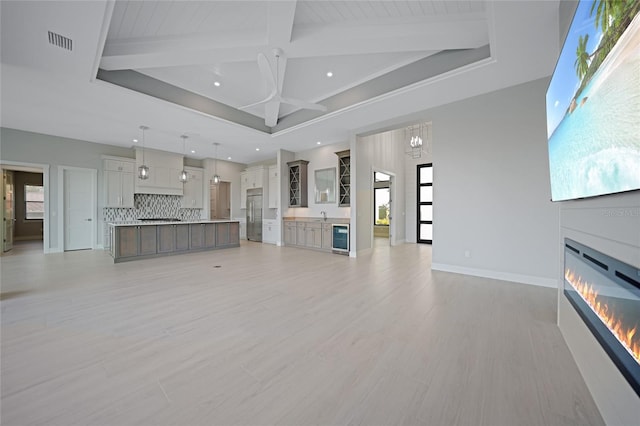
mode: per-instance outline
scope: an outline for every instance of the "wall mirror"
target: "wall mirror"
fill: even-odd
[[[336,203],[336,168],[335,168],[320,169],[315,171],[315,204],[332,203]]]

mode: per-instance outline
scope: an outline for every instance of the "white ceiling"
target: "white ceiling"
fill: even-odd
[[[432,107],[552,74],[558,50],[558,1],[133,1],[1,1],[1,126],[95,142],[131,147],[142,123],[148,126],[146,146],[182,153],[181,133],[189,134],[190,156],[198,158],[214,157],[213,142],[219,142],[219,157],[231,156],[234,162],[248,163],[275,157],[278,148],[298,151],[316,147],[316,141],[331,143],[345,141],[353,134],[430,119],[424,111]],[[325,105],[328,112],[298,110],[283,103],[279,111],[280,123],[272,128],[264,127],[264,105],[241,111],[237,108],[263,99],[269,93],[256,61],[259,53],[266,55],[275,74],[274,47],[284,51],[277,67],[283,95]],[[104,81],[111,75],[136,78],[146,94]],[[48,30],[73,39],[72,52],[48,44]],[[488,44],[491,56],[459,63],[449,59],[469,52],[477,52]]]

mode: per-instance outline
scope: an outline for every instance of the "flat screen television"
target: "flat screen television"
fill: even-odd
[[[552,202],[589,197],[640,189],[640,0],[581,0],[578,4],[546,94],[548,148]]]

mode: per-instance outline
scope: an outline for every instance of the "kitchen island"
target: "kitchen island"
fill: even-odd
[[[113,222],[108,224],[110,244],[110,251],[115,263],[134,260],[187,253],[191,252],[239,247],[239,222],[231,220],[172,221],[151,221],[135,220],[137,221]]]

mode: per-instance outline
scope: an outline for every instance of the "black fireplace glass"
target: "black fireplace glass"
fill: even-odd
[[[564,293],[590,330],[637,394],[640,396],[640,269],[620,261],[582,244],[570,239],[565,239],[564,261],[565,265],[564,284]]]

